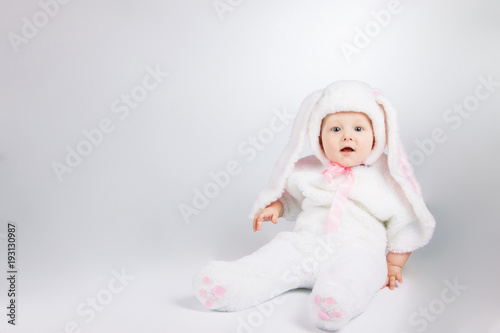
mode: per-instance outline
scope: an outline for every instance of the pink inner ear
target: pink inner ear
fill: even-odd
[[[408,181],[410,182],[415,192],[420,196],[422,196],[422,195],[416,183],[416,181],[413,176],[411,170],[411,166],[408,160],[401,154],[400,161],[400,167]]]
[[[378,90],[375,90],[374,88],[373,93],[375,95],[381,94],[382,93]]]

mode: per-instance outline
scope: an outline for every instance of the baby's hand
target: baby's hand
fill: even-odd
[[[397,280],[400,284],[401,283],[403,282],[402,277],[402,267],[388,263],[388,273],[387,278],[385,284],[382,288],[382,289],[386,287],[387,286],[391,289],[389,290],[394,290]]]
[[[389,252],[387,255],[387,264],[388,272],[386,281],[384,286],[382,286],[382,289],[389,285],[390,290],[394,290],[397,280],[400,284],[403,282],[402,277],[402,269],[404,266],[411,253],[412,252],[402,253],[397,253]]]
[[[253,231],[257,231],[261,229],[261,225],[263,221],[270,221],[275,224],[279,223],[278,222],[278,217],[281,217],[283,214],[283,206],[279,200],[277,200],[269,205],[256,215],[253,222]]]

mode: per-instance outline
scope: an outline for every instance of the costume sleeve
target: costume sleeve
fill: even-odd
[[[425,223],[423,223],[415,213],[415,209],[406,198],[402,191],[397,191],[397,197],[393,203],[393,213],[390,218],[386,221],[387,245],[387,250],[391,252],[400,253],[404,253],[411,252],[427,244],[429,240],[428,234]]]
[[[387,248],[388,252],[400,253],[404,253],[411,252],[427,244],[428,241],[423,237],[423,232],[421,223],[417,221],[409,222],[404,225],[397,221],[394,220],[389,222],[387,230],[388,243]]]
[[[295,221],[297,217],[301,210],[301,204],[304,197],[299,193],[294,193],[295,195],[290,194],[286,189],[283,195],[279,199],[283,206],[284,211],[283,213],[283,217],[291,221]]]
[[[321,163],[315,156],[309,156],[299,160],[296,164],[294,170],[288,178],[282,195],[279,199],[283,205],[284,209],[283,217],[291,221],[294,221],[302,210],[302,204],[305,198],[304,194],[311,186],[311,177],[321,171]]]

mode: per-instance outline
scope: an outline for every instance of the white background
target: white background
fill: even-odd
[[[208,260],[235,260],[268,242],[277,232],[294,228],[291,223],[265,224],[261,232],[253,233],[248,215],[256,195],[266,185],[272,168],[288,139],[291,121],[252,155],[242,153],[278,113],[294,114],[306,95],[339,79],[359,79],[381,89],[398,109],[402,140],[414,164],[427,203],[437,220],[436,234],[429,245],[413,254],[405,268],[405,282],[396,291],[382,290],[364,314],[350,323],[342,332],[475,332],[500,333],[499,249],[498,168],[500,85],[460,118],[449,109],[472,100],[481,77],[500,83],[499,4],[494,1],[400,1],[399,11],[382,28],[371,13],[387,10],[389,1],[268,0],[223,2],[232,9],[218,14],[211,0],[75,1],[50,7],[53,16],[44,15],[39,1],[0,1],[0,226],[1,266],[7,276],[6,230],[9,220],[17,224],[17,326],[7,325],[7,280],[0,282],[0,332],[319,332],[308,321],[306,308],[307,290],[289,291],[281,304],[235,313],[208,312],[192,295],[190,276]],[[236,161],[240,172],[196,214],[183,218],[180,205],[193,206],[194,193],[213,181],[208,174],[224,170],[230,161]],[[104,118],[114,126],[81,162],[58,179],[53,163],[66,164],[67,146],[74,150],[85,138],[81,131],[96,129]],[[111,105],[133,91],[139,93],[148,68],[169,74],[122,120]],[[343,42],[354,46],[359,29],[380,27],[349,61],[340,49]],[[451,303],[440,301],[447,282],[466,286]],[[434,130],[441,132],[442,143],[429,144]],[[30,35],[25,23],[37,21],[40,27]],[[113,274],[124,274],[129,278],[121,285]],[[104,303],[91,310],[92,298]],[[427,320],[420,311],[430,311]]]

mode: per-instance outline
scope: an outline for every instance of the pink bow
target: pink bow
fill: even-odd
[[[337,232],[340,219],[341,219],[344,207],[346,203],[350,192],[354,183],[354,176],[352,172],[351,168],[342,166],[334,162],[330,162],[328,169],[323,172],[323,174],[330,184],[334,178],[347,172],[348,174],[347,178],[340,184],[338,188],[334,198],[328,215],[327,224],[327,230],[330,232]]]

